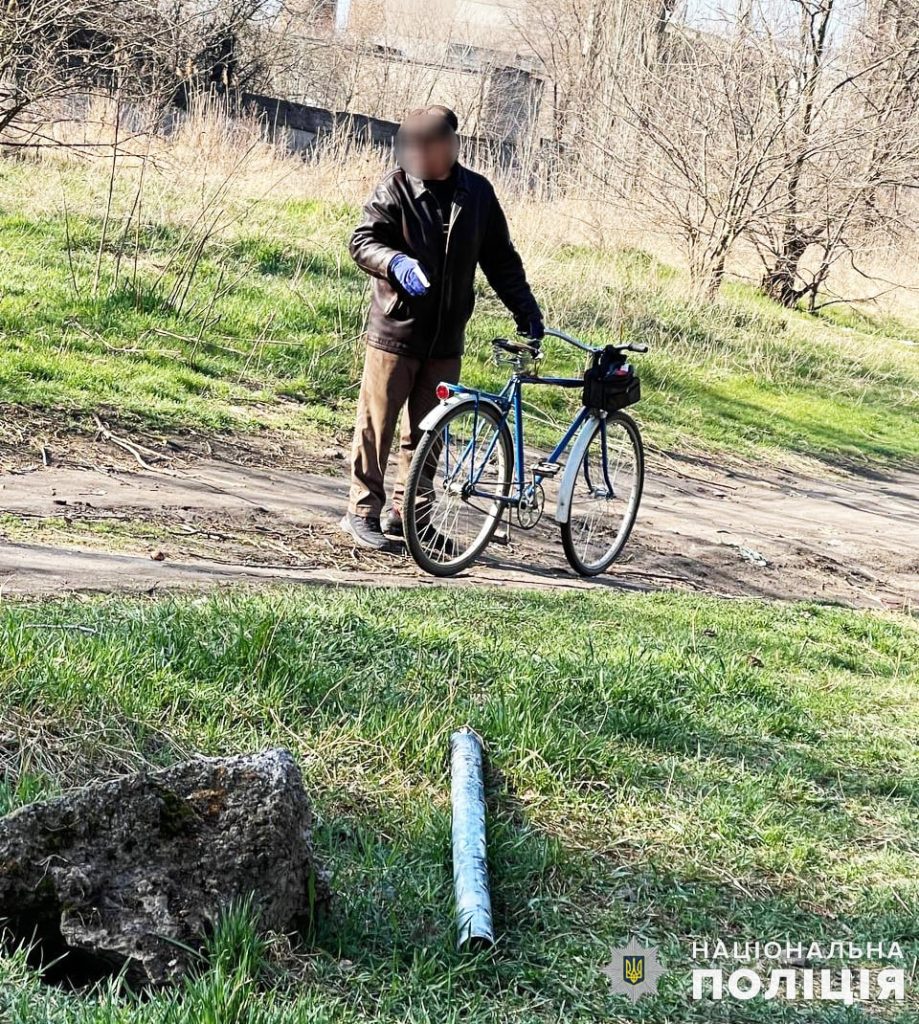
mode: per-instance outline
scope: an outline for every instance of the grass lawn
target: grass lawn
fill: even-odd
[[[42,986],[18,956],[0,960],[0,1019],[18,1024],[144,1022],[527,1022],[531,1021],[806,1022],[917,1021],[916,959],[919,948],[919,627],[909,618],[806,605],[774,605],[683,596],[325,588],[154,600],[98,599],[0,606],[0,732],[19,739],[0,793],[0,812],[73,784],[147,761],[165,765],[193,750],[212,754],[284,745],[297,755],[318,813],[317,842],[337,894],[330,916],[303,951],[258,942],[237,915],[213,943],[210,966],[182,992],[138,1004],[107,992],[85,1001]],[[690,1001],[692,940],[732,941],[900,942],[906,956],[908,1003],[845,1007],[835,1002]],[[498,949],[468,960],[453,951],[447,739],[464,722],[482,732],[489,751],[490,854]],[[600,969],[631,934],[658,948],[667,973],[658,996],[632,1004],[611,994]]]
[[[8,420],[52,409],[56,422],[91,431],[94,413],[125,428],[153,434],[184,429],[256,431],[267,427],[291,430],[308,439],[346,431],[353,413],[362,354],[361,330],[368,280],[347,257],[346,242],[357,215],[356,204],[298,197],[296,186],[253,200],[229,191],[214,201],[196,198],[194,183],[160,182],[135,206],[135,180],[127,170],[116,179],[112,211],[106,224],[108,177],[96,166],[54,167],[0,160],[0,393]],[[781,310],[742,284],[729,285],[719,303],[702,307],[685,299],[685,282],[675,269],[636,249],[597,249],[543,243],[523,207],[511,210],[512,225],[548,321],[599,344],[618,337],[648,342],[652,351],[638,359],[644,395],[639,411],[649,439],[664,447],[739,453],[754,458],[805,455],[833,461],[899,462],[919,460],[919,368],[914,354],[919,328],[887,318],[842,314],[831,306],[821,318]],[[464,379],[494,387],[502,377],[491,363],[489,339],[513,327],[482,281],[480,299],[470,330]],[[536,400],[552,421],[567,417],[576,396],[542,390]],[[546,370],[576,372],[583,364],[561,342],[550,342]]]
[[[111,988],[80,999],[43,984],[21,954],[0,956],[0,1024],[299,1024],[599,1021],[852,1024],[919,1021],[916,964],[919,948],[919,631],[915,619],[824,607],[653,595],[304,588],[195,597],[0,604],[0,813],[82,782],[150,763],[282,745],[295,751],[318,814],[316,840],[337,891],[331,914],[302,947],[258,938],[238,907],[212,942],[206,967],[180,992],[137,1002]],[[313,194],[306,164],[268,165],[240,180],[203,160],[183,168],[178,147],[150,163],[143,182],[125,166],[110,185],[104,165],[0,160],[0,448],[42,442],[45,428],[93,432],[95,414],[125,434],[283,431],[324,446],[345,435],[354,413],[368,284],[345,251],[357,213],[353,183]],[[772,461],[806,458],[877,466],[919,464],[919,324],[831,307],[818,317],[782,310],[736,282],[712,305],[690,303],[681,271],[641,250],[548,242],[536,210],[511,201],[509,219],[548,322],[600,344],[619,337],[643,342],[641,426],[653,445]],[[691,1001],[692,942],[739,942],[899,943],[906,954],[908,1002],[846,1007],[837,1002]],[[447,737],[467,722],[487,740],[490,849],[498,948],[466,958],[454,951]],[[630,935],[657,947],[667,972],[658,996],[632,1004],[611,994],[601,968]],[[482,281],[463,374],[468,384],[499,385],[488,340],[513,328]],[[542,435],[572,413],[573,394],[538,392]],[[547,372],[576,372],[580,360],[559,342],[547,342]]]

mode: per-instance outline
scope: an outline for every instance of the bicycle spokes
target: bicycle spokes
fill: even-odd
[[[638,463],[638,454],[632,437],[621,419],[600,419],[583,454],[572,492],[568,530],[575,566],[583,571],[591,571],[615,557],[623,537],[632,524],[641,468]]]
[[[508,493],[510,482],[510,453],[506,430],[491,410],[471,405],[454,411],[438,432],[429,435],[424,456],[418,452],[423,466],[412,490],[413,498],[414,531],[417,545],[424,559],[438,566],[456,562],[486,544],[502,508],[499,498]]]

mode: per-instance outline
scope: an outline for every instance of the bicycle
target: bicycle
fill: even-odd
[[[413,458],[406,483],[403,516],[406,545],[417,564],[430,575],[450,576],[469,566],[488,545],[503,517],[515,512],[518,527],[532,530],[543,517],[545,501],[544,481],[562,472],[555,514],[568,563],[579,574],[590,577],[606,571],[625,547],[637,514],[644,482],[644,455],[639,427],[616,403],[630,404],[638,397],[638,378],[627,398],[616,398],[622,388],[602,389],[606,376],[540,377],[537,366],[544,356],[541,348],[496,337],[492,343],[496,363],[512,367],[510,380],[498,394],[457,384],[439,383],[435,391],[441,403],[421,421],[424,433]],[[523,385],[543,385],[584,389],[584,404],[549,456],[533,463],[526,474],[522,396]],[[625,352],[647,352],[647,346],[632,344],[595,348],[560,330],[546,328],[544,335],[562,340],[591,355],[594,368],[605,358],[622,376],[630,373]],[[568,460],[560,462],[571,444]]]

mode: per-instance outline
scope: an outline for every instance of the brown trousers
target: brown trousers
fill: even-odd
[[[404,355],[398,355],[368,346],[366,351],[357,410],[356,424],[351,453],[351,483],[348,509],[350,513],[365,517],[379,517],[386,501],[384,478],[399,413],[404,407],[396,482],[393,490],[392,507],[401,511],[405,482],[414,452],[422,436],[419,423],[437,403],[435,388],[440,381],[455,383],[459,378],[461,359],[457,357],[424,360]]]

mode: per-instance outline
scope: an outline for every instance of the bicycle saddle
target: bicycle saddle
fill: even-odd
[[[520,343],[515,343],[503,338],[494,338],[491,343],[495,348],[499,348],[512,354],[529,355],[534,356],[540,351],[532,346]]]

